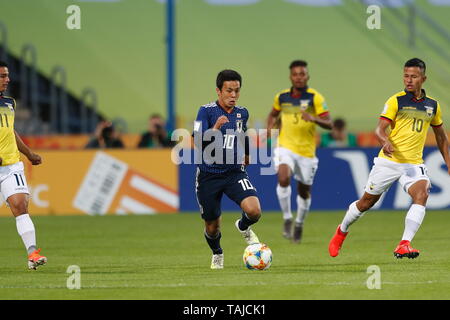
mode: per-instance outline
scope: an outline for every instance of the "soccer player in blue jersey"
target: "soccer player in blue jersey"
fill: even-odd
[[[231,70],[223,70],[218,75],[216,81],[218,100],[212,103],[200,107],[194,126],[194,140],[197,154],[201,153],[202,158],[197,167],[196,180],[196,194],[202,218],[205,222],[205,238],[213,253],[211,265],[211,269],[222,269],[224,261],[223,251],[220,244],[221,234],[220,230],[221,218],[221,200],[224,193],[243,209],[242,217],[235,222],[236,227],[248,244],[259,243],[259,239],[250,227],[259,220],[261,215],[260,203],[256,192],[245,170],[245,165],[249,164],[249,157],[248,142],[245,138],[246,127],[249,114],[246,108],[237,105],[243,80],[238,72]]]

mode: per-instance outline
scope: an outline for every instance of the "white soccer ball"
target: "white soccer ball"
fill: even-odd
[[[255,243],[257,244],[252,244],[246,247],[243,256],[243,260],[246,267],[251,270],[264,270],[268,269],[271,265],[272,261],[272,252],[270,248],[266,244],[260,243]]]

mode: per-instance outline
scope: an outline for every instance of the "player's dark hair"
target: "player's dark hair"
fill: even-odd
[[[333,123],[333,125],[336,129],[340,130],[345,128],[346,124],[344,119],[340,118],[336,118]]]
[[[149,119],[161,118],[162,120],[162,116],[161,115],[157,113],[154,113],[150,115]]]
[[[219,88],[221,90],[225,81],[239,81],[241,88],[242,86],[242,79],[241,75],[237,72],[233,70],[225,69],[227,70],[223,70],[217,75],[216,84],[217,88]]]
[[[306,61],[302,60],[295,60],[293,61],[292,61],[289,67],[289,69],[291,69],[295,67],[307,67],[308,65],[308,63]]]
[[[424,61],[418,58],[412,58],[405,63],[404,67],[419,67],[424,74],[425,74],[426,69],[426,65]]]
[[[8,67],[7,63],[3,61],[0,61],[0,67]]]

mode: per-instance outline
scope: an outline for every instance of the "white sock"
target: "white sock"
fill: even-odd
[[[360,212],[356,206],[356,201],[354,201],[349,207],[343,220],[340,228],[342,232],[348,232],[348,227],[361,217],[364,213],[365,212]]]
[[[291,219],[292,219],[291,206],[291,186],[283,187],[278,184],[276,190],[277,195],[281,209],[283,213],[283,216],[284,220]]]
[[[424,206],[417,204],[412,204],[406,216],[405,221],[405,227],[404,232],[401,240],[405,240],[412,241],[422,222],[424,218],[426,209]]]
[[[23,214],[16,217],[16,224],[18,233],[21,237],[27,251],[34,251],[36,248],[36,241],[35,230],[34,225],[29,215],[30,214]]]
[[[296,223],[299,224],[303,224],[305,218],[308,212],[311,204],[311,198],[304,199],[298,195],[297,198],[297,212]]]

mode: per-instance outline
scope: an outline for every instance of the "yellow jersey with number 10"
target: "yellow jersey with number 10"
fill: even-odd
[[[275,96],[273,107],[276,111],[281,111],[281,124],[280,133],[278,139],[278,145],[288,149],[304,157],[312,158],[315,157],[316,143],[316,124],[302,119],[302,111],[307,112],[315,116],[322,116],[328,114],[328,108],[322,95],[314,89],[306,87],[302,91],[300,95],[295,96],[292,89],[287,89],[282,91]]]
[[[15,137],[14,128],[14,120],[16,104],[14,99],[6,96],[0,95],[0,156],[2,159],[2,166],[10,165],[16,163],[20,161],[20,154],[17,145]]]
[[[423,163],[423,153],[427,132],[430,126],[440,126],[443,124],[441,116],[441,111],[438,101],[426,96],[425,90],[422,90],[423,96],[421,99],[417,100],[412,93],[405,91],[399,92],[388,99],[380,116],[382,118],[391,122],[391,126],[389,134],[389,139],[393,145],[394,151],[391,157],[386,156],[382,149],[378,156],[395,162],[402,163],[419,164]]]

